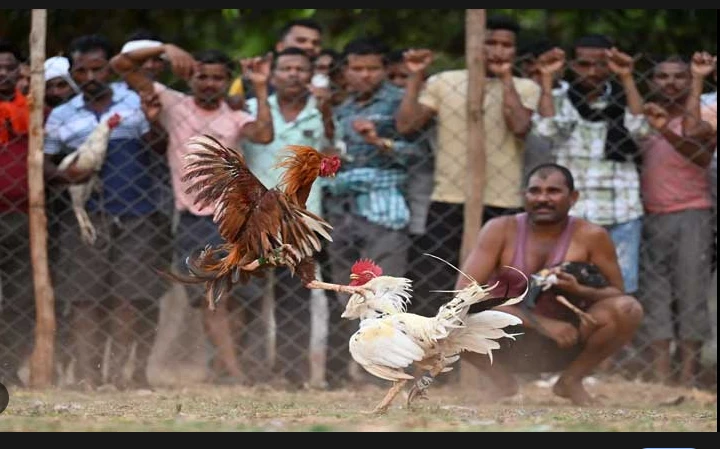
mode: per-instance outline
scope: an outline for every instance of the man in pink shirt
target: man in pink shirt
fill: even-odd
[[[670,382],[672,377],[670,345],[672,340],[677,340],[681,358],[680,383],[690,386],[696,377],[702,344],[709,332],[708,310],[706,301],[711,272],[712,208],[709,182],[706,173],[714,152],[712,133],[692,137],[688,135],[687,120],[699,106],[702,89],[692,88],[694,74],[699,73],[707,62],[694,60],[692,66],[679,57],[667,57],[655,67],[650,81],[651,95],[655,101],[645,105],[645,115],[654,132],[642,141],[643,157],[641,184],[643,203],[647,214],[644,225],[644,249],[641,258],[640,298],[645,309],[644,331],[652,343],[655,374],[661,382]]]
[[[235,63],[225,54],[216,50],[205,50],[191,55],[184,50],[171,44],[159,44],[149,48],[141,48],[117,55],[110,61],[115,71],[122,75],[129,86],[140,94],[146,104],[146,116],[151,123],[159,122],[167,132],[168,147],[167,154],[175,199],[175,207],[179,217],[178,226],[175,232],[175,266],[180,272],[185,273],[184,260],[208,244],[217,244],[223,242],[212,219],[213,208],[202,209],[194,204],[194,197],[185,193],[186,185],[181,179],[184,173],[185,156],[190,152],[186,145],[191,137],[200,134],[210,134],[229,147],[241,150],[240,142],[245,139],[261,144],[269,144],[274,138],[272,119],[268,101],[268,81],[271,62],[266,58],[254,58],[243,63],[247,78],[251,80],[258,99],[257,117],[253,117],[244,111],[231,109],[224,99],[232,78]],[[231,334],[227,301],[222,301],[214,313],[204,308],[204,325],[210,339],[216,347],[219,361],[233,380],[242,381],[245,377],[237,357]],[[188,95],[151,80],[140,68],[146,60],[162,56],[166,57],[176,75],[188,81],[192,94]],[[192,303],[203,304],[204,285],[185,286]],[[235,290],[246,301],[263,294],[251,285]]]

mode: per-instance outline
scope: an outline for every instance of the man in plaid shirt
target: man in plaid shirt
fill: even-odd
[[[353,93],[335,111],[335,118],[338,125],[337,138],[345,149],[343,167],[335,180],[327,184],[327,196],[324,206],[327,218],[333,226],[333,243],[327,247],[334,283],[347,283],[352,263],[361,258],[372,258],[389,276],[403,276],[407,271],[407,254],[410,243],[408,228],[410,221],[410,211],[404,192],[407,179],[407,166],[417,147],[400,138],[395,127],[395,116],[404,92],[387,81],[386,58],[387,49],[381,43],[371,39],[358,39],[348,44],[344,51],[343,61],[349,89]],[[350,325],[336,335],[338,349],[349,359],[346,344],[354,326]]]

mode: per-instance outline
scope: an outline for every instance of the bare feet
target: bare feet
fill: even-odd
[[[560,377],[553,388],[553,393],[560,397],[570,400],[574,405],[581,406],[589,406],[597,404],[597,400],[590,395],[585,389],[582,383],[582,379],[578,380],[567,379],[562,377]]]

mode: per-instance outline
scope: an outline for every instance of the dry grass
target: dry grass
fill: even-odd
[[[202,385],[170,390],[118,392],[114,391],[85,393],[57,390],[42,391],[12,390],[10,406],[0,417],[0,432],[13,431],[505,431],[573,432],[596,431],[626,431],[713,432],[717,430],[717,395],[700,391],[631,382],[616,378],[606,378],[587,388],[603,401],[602,405],[589,408],[572,407],[566,400],[554,397],[548,388],[529,383],[522,386],[521,395],[498,404],[483,404],[477,392],[462,392],[453,387],[431,388],[429,400],[418,403],[412,411],[404,409],[404,397],[398,397],[389,413],[382,417],[365,415],[385,393],[378,386],[366,386],[340,391],[284,391],[267,387],[241,388]]]

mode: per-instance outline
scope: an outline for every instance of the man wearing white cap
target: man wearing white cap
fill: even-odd
[[[69,72],[70,64],[67,58],[60,56],[55,56],[46,60],[44,64],[45,80],[46,84],[45,93],[45,104],[48,109],[47,113],[53,108],[65,102],[80,92],[77,86],[71,77]]]

